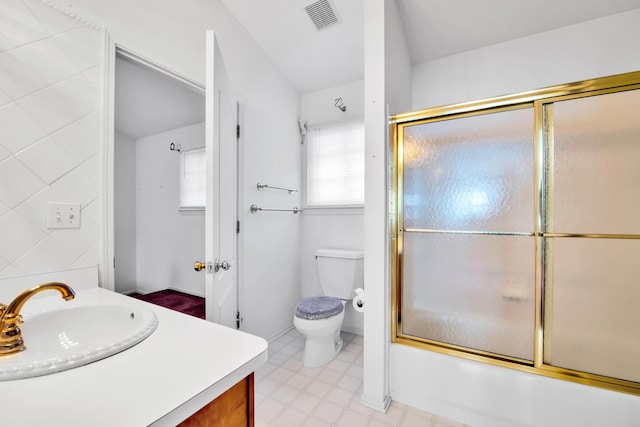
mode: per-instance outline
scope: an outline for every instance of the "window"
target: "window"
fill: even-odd
[[[203,210],[205,206],[206,171],[205,160],[205,149],[197,149],[195,150],[185,151],[181,153],[180,179],[180,210]]]
[[[359,206],[364,204],[364,122],[353,122],[309,129],[307,136],[307,183],[306,187],[307,207]]]

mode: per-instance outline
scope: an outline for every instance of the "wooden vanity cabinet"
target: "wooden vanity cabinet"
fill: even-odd
[[[209,426],[224,427],[254,427],[254,374],[251,373],[213,401],[208,404],[181,423],[178,427],[205,427]]]

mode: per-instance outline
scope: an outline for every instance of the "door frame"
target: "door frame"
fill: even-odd
[[[102,135],[101,164],[102,170],[101,195],[102,200],[101,215],[102,219],[101,232],[101,265],[98,274],[99,286],[108,290],[115,291],[115,213],[114,207],[115,195],[115,67],[117,55],[123,56],[131,60],[165,75],[205,96],[205,89],[204,85],[153,61],[115,42],[107,31],[103,31],[103,100]],[[242,192],[241,168],[243,163],[241,155],[242,147],[241,141],[243,136],[242,132],[237,141],[237,197],[239,209]],[[241,266],[241,240],[236,233],[236,263]],[[242,125],[243,100],[235,96],[238,106],[237,124]],[[242,272],[240,267],[237,271],[238,289],[241,283],[240,278]],[[237,303],[240,308],[242,293],[238,291]]]
[[[236,261],[238,268],[236,273],[237,287],[237,308],[239,315],[237,329],[243,330],[243,319],[242,317],[244,302],[243,294],[241,286],[244,281],[244,266],[243,262],[244,246],[244,229],[245,225],[244,217],[245,213],[242,211],[244,188],[244,135],[245,131],[244,122],[244,116],[245,100],[235,93],[237,129],[239,129],[236,140],[237,147],[236,148],[236,182],[237,186],[236,203],[236,219],[239,226],[239,232],[236,233]]]
[[[238,266],[237,251],[238,237],[237,228],[238,214],[237,169],[238,165],[237,104],[222,53],[214,30],[207,30],[205,34],[206,41],[205,66],[205,129],[205,149],[207,153],[207,173],[205,231],[205,261],[206,265],[205,288],[206,299],[205,310],[207,320],[226,326],[238,328],[237,320],[239,315],[238,304]],[[231,263],[220,268],[218,263]]]

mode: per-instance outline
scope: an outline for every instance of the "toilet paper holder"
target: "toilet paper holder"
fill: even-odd
[[[357,312],[363,312],[364,310],[364,289],[358,287],[355,291],[356,295],[353,299],[352,304],[354,308]]]

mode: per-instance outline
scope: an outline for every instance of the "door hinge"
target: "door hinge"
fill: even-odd
[[[240,316],[240,312],[239,311],[237,312],[236,323],[237,329],[241,328],[240,327],[241,320],[242,320]]]
[[[113,267],[115,270],[116,266],[115,261],[115,257],[113,257]]]
[[[240,222],[238,219],[236,222],[236,233],[239,234],[240,232]]]
[[[236,137],[239,138],[240,136],[240,125],[237,125],[236,128]]]

